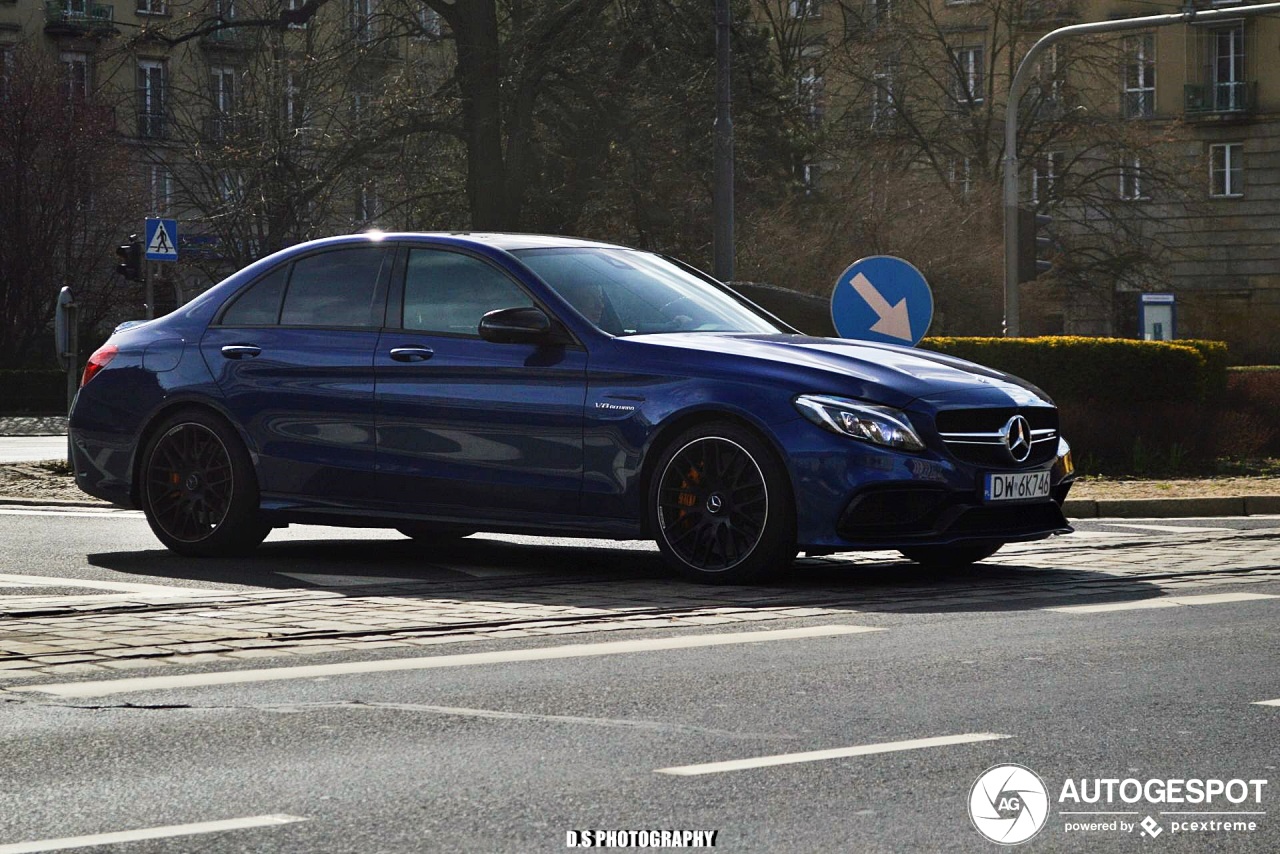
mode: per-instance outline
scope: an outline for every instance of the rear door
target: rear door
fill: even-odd
[[[201,340],[201,350],[222,391],[228,408],[249,436],[258,459],[259,484],[266,504],[304,499],[308,505],[346,505],[367,502],[374,494],[375,455],[373,355],[384,318],[392,255],[384,244],[333,247],[276,266],[238,296]]]
[[[478,336],[479,319],[488,311],[536,304],[530,293],[506,272],[487,259],[451,249],[413,246],[402,249],[403,276],[393,285],[392,310],[376,351],[379,468],[378,491],[383,500],[395,507],[430,514],[516,519],[530,515],[577,514],[582,475],[582,449],[587,353],[578,345],[543,346],[489,343]]]

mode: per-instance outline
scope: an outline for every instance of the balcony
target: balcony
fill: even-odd
[[[140,111],[138,115],[138,139],[162,140],[167,138],[169,130],[167,116],[161,112],[150,112]]]
[[[243,50],[248,46],[249,38],[248,28],[232,26],[213,30],[205,33],[200,38],[201,47],[212,49]]]
[[[48,0],[45,4],[45,32],[51,35],[74,35],[95,34],[108,35],[115,32],[114,21],[114,6],[110,4],[90,3],[83,0]]]
[[[1184,85],[1184,111],[1188,120],[1197,121],[1226,121],[1242,119],[1252,115],[1256,107],[1257,81],[1233,81],[1218,83]]]
[[[242,136],[246,129],[246,123],[242,117],[216,113],[204,117],[202,121],[202,139],[206,142],[216,144],[224,144],[238,136]]]

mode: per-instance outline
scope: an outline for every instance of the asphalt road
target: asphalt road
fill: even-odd
[[[969,818],[970,787],[991,766],[1016,762],[1039,775],[1048,795],[1038,806],[1033,792],[982,824],[993,833],[1044,820],[1025,851],[1280,851],[1280,821],[1272,814],[1280,781],[1280,705],[1258,705],[1280,697],[1280,518],[1100,521],[1080,524],[1082,536],[1022,547],[974,570],[924,573],[885,555],[801,562],[790,580],[755,590],[695,588],[664,575],[648,547],[519,538],[475,538],[429,554],[395,534],[298,527],[275,533],[258,555],[244,562],[187,563],[162,552],[136,514],[0,509],[0,640],[61,636],[95,651],[149,619],[178,627],[231,623],[252,598],[256,614],[334,607],[325,619],[378,605],[424,615],[471,610],[507,626],[506,634],[416,638],[424,646],[396,647],[367,634],[309,656],[280,633],[240,658],[128,661],[129,667],[78,672],[58,663],[0,682],[0,854],[78,836],[159,828],[161,836],[92,849],[135,852],[517,852],[565,850],[569,831],[716,830],[716,849],[734,851],[998,851]],[[1260,801],[1074,803],[1060,798],[1067,779],[1259,781]],[[664,618],[636,624],[563,623],[549,627],[494,614],[508,608],[606,611],[660,605]],[[1255,823],[1254,830],[1177,830],[1175,821]],[[1066,830],[1067,824],[1122,822],[1133,829]]]

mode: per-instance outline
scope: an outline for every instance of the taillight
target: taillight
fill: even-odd
[[[111,344],[106,344],[99,348],[90,356],[83,372],[80,384],[82,388],[102,369],[110,363],[118,353],[118,347]]]

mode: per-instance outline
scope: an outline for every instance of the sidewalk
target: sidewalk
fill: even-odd
[[[68,421],[67,416],[0,416],[0,437],[37,437],[66,436]]]

